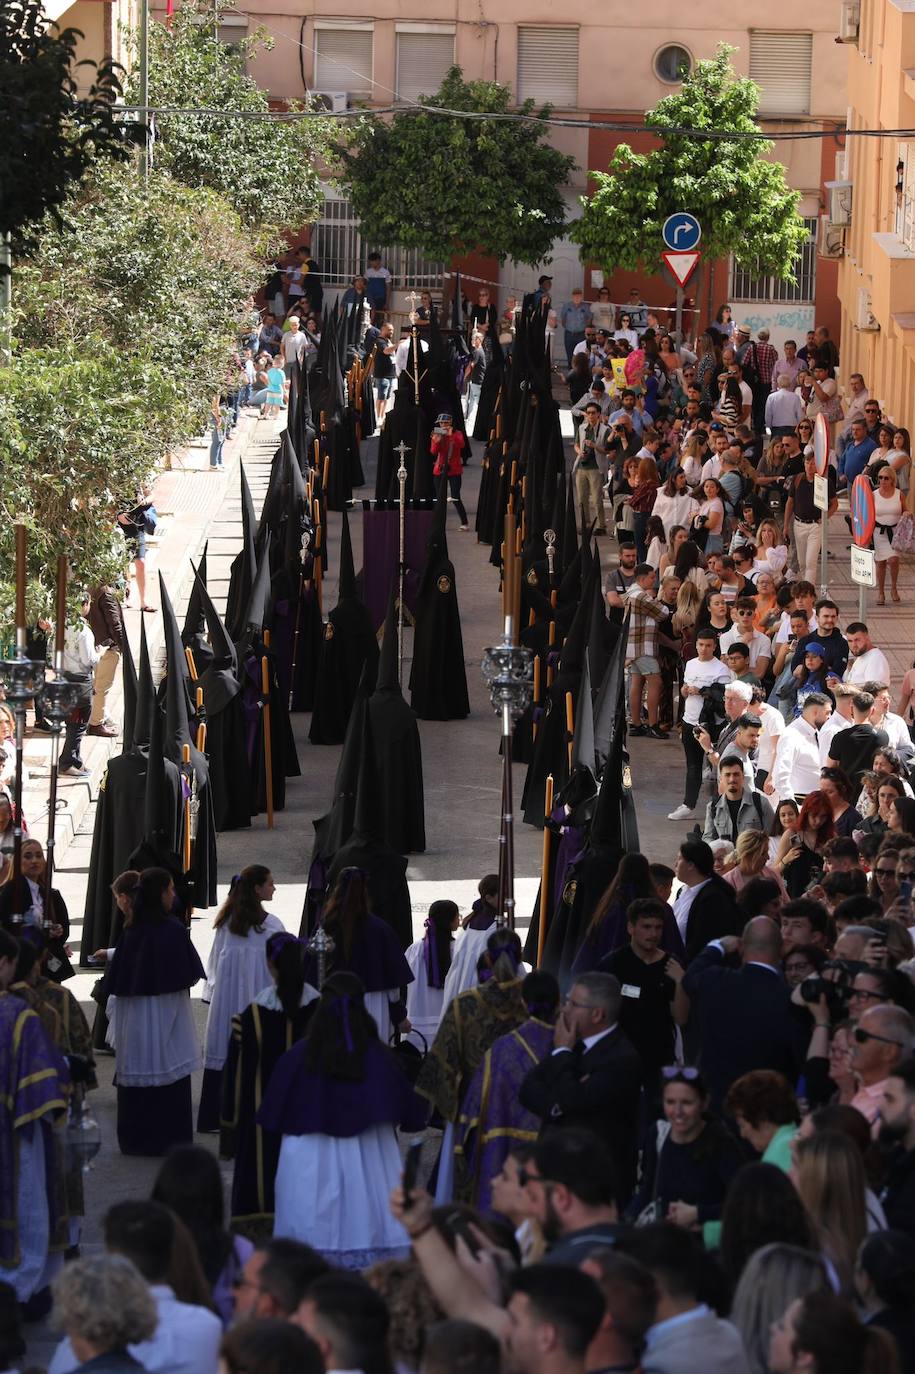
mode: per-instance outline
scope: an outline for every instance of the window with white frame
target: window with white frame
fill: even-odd
[[[522,25],[518,29],[517,75],[516,92],[518,103],[531,99],[538,105],[547,103],[559,108],[578,108],[579,32],[578,27],[561,27]]]
[[[753,268],[740,265],[731,260],[730,283],[730,299],[748,302],[783,303],[812,303],[815,298],[816,276],[816,247],[817,217],[804,218],[807,234],[793,276],[785,281],[770,274],[758,274]]]
[[[416,23],[398,23],[396,27],[396,74],[395,85],[400,101],[416,101],[420,95],[430,96],[436,93],[449,69],[454,63],[455,32],[453,26],[431,25]]]
[[[440,289],[443,285],[445,264],[427,257],[419,250],[400,246],[386,247],[365,239],[351,204],[347,200],[328,197],[312,232],[310,251],[319,264],[324,284],[330,288],[348,286],[356,275],[364,271],[368,253],[376,249],[381,252],[383,262],[391,273],[395,287],[399,289]]]
[[[750,47],[749,75],[760,87],[760,115],[807,114],[810,110],[812,54],[812,33],[750,30]]]
[[[339,91],[365,97],[370,96],[372,91],[373,39],[373,24],[328,24],[316,22],[314,32],[314,73],[312,89],[325,92]]]
[[[915,142],[909,140],[898,144],[895,191],[896,197],[895,229],[898,236],[909,251],[915,251]]]

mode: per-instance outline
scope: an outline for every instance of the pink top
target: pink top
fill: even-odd
[[[905,715],[909,708],[913,706],[913,695],[915,695],[915,668],[912,668],[904,675],[901,686],[900,697],[900,704],[905,703],[898,714]]]
[[[739,893],[745,884],[750,881],[751,876],[772,880],[777,884],[784,899],[788,900],[788,893],[784,882],[780,874],[767,863],[756,875],[743,875],[738,865],[722,875],[727,882]]]

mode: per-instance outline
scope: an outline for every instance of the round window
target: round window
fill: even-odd
[[[692,67],[692,57],[688,50],[679,45],[671,44],[661,48],[656,55],[654,61],[655,72],[659,79],[668,84],[676,84],[681,82],[690,74]]]

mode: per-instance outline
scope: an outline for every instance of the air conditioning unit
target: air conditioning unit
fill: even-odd
[[[843,180],[841,181],[826,181],[825,187],[827,194],[827,216],[831,224],[846,226],[851,224],[852,198],[853,187],[851,181]]]
[[[845,233],[844,226],[831,224],[827,215],[823,214],[819,216],[817,236],[817,252],[819,256],[827,258],[838,258],[844,255]]]
[[[314,90],[309,93],[318,108],[322,108],[331,113],[345,112],[349,107],[349,97],[347,91],[326,91]]]
[[[861,332],[879,332],[880,325],[873,313],[871,307],[871,292],[863,287],[858,289],[858,306],[856,327]]]
[[[857,43],[859,35],[860,23],[860,0],[841,0],[838,41],[844,43]]]

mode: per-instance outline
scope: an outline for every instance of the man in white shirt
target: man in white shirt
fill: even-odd
[[[771,643],[768,637],[754,629],[753,620],[756,613],[755,603],[751,598],[740,596],[734,602],[732,608],[734,623],[731,628],[720,637],[720,650],[722,655],[726,654],[731,645],[739,641],[746,645],[749,650],[749,670],[761,680],[765,677],[772,657]]]
[[[703,465],[701,473],[701,483],[711,478],[718,479],[721,471],[722,454],[729,448],[729,438],[723,427],[719,425],[711,425],[710,430],[712,454]]]
[[[818,732],[818,737],[821,765],[825,767],[830,756],[830,744],[836,735],[851,727],[854,721],[852,702],[860,687],[834,681],[829,687],[835,699],[835,706],[832,714]]]
[[[759,718],[761,729],[757,754],[756,785],[769,795],[775,790],[772,778],[780,740],[787,727],[786,723],[780,711],[765,702],[763,688],[753,688],[753,696],[747,708],[748,713]]]
[[[398,378],[405,370],[412,373],[413,367],[413,341],[411,331],[406,329],[396,348],[394,355],[395,371]],[[421,358],[424,353],[428,351],[428,344],[422,338],[418,338],[418,344]]]
[[[804,416],[804,407],[792,387],[791,377],[785,372],[778,377],[778,388],[767,397],[765,408],[765,426],[773,438],[793,431]]]
[[[844,682],[861,686],[870,681],[878,681],[889,685],[891,681],[890,666],[884,653],[873,644],[867,625],[862,622],[854,622],[847,627],[845,634],[850,653],[849,660],[843,678]]]
[[[910,735],[904,719],[890,709],[891,702],[888,682],[871,680],[862,685],[863,690],[870,692],[876,698],[871,716],[871,722],[876,728],[884,730],[888,737],[890,746],[900,754],[904,761],[910,760],[914,752]]]
[[[294,370],[301,359],[308,346],[309,341],[307,336],[300,328],[300,319],[296,316],[290,316],[288,322],[290,327],[283,335],[280,347],[284,362],[284,368],[287,378],[291,380]]]
[[[818,729],[825,724],[831,712],[831,703],[824,693],[812,692],[805,698],[801,716],[790,724],[782,736],[774,769],[772,794],[780,800],[801,799],[810,792],[819,789],[821,764],[818,737]]]
[[[673,821],[680,821],[694,816],[701,789],[703,767],[705,762],[704,751],[697,737],[702,709],[713,686],[729,684],[732,677],[730,669],[716,656],[717,636],[713,628],[698,631],[696,638],[696,657],[686,662],[681,697],[684,702],[681,736],[686,762],[686,775],[683,801],[667,818]]]
[[[222,1328],[219,1318],[208,1309],[178,1301],[165,1279],[170,1267],[175,1231],[172,1215],[162,1204],[150,1201],[125,1201],[111,1206],[104,1219],[105,1245],[109,1253],[122,1255],[131,1260],[149,1285],[158,1313],[158,1325],[150,1340],[128,1347],[130,1353],[149,1374],[217,1374]],[[68,1338],[58,1344],[47,1374],[68,1374],[81,1366]]]

